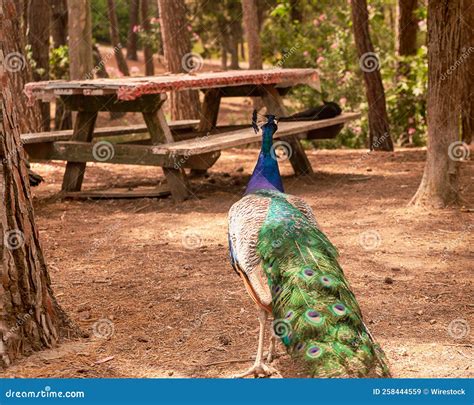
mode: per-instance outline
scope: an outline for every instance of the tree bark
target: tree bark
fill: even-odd
[[[30,354],[34,351],[55,346],[59,342],[60,338],[68,333],[76,334],[77,330],[71,323],[55,299],[39,239],[38,231],[35,223],[25,158],[20,138],[20,125],[25,119],[17,108],[18,103],[17,82],[17,72],[10,68],[0,71],[0,80],[2,93],[0,101],[0,233],[2,242],[0,246],[0,269],[1,273],[0,294],[0,367],[7,367],[17,358]],[[18,51],[21,33],[14,4],[12,0],[0,0],[0,51],[4,56]]]
[[[68,25],[68,19],[67,0],[51,0],[51,25],[52,47],[57,48],[61,46],[67,45]]]
[[[153,76],[155,72],[154,70],[153,51],[149,44],[144,44],[143,48],[144,52],[145,70],[145,76]],[[142,0],[141,7],[141,17],[142,27],[144,31],[148,33],[150,30],[149,6],[148,1],[150,0]]]
[[[259,22],[258,13],[257,0],[242,0],[243,14],[243,21],[245,33],[247,39],[249,60],[249,69],[262,69],[263,65],[259,31]]]
[[[462,105],[461,109],[462,127],[462,137],[463,141],[470,145],[474,132],[474,37],[472,34],[472,27],[474,27],[474,8],[472,5],[472,0],[463,0],[462,4],[463,8],[462,14],[463,22],[461,25],[462,33],[462,53],[465,57],[465,61],[461,66],[464,75],[462,89]]]
[[[460,130],[459,126],[460,116],[461,81],[463,74],[461,69],[455,69],[460,59],[461,51],[461,0],[430,0],[428,4],[428,89],[427,106],[428,140],[427,159],[423,176],[420,186],[412,201],[415,205],[427,205],[438,208],[458,203],[459,199],[459,157],[467,153],[464,145],[460,143]]]
[[[50,7],[47,0],[30,0],[28,12],[28,42],[31,47],[31,56],[35,64],[33,72],[33,77],[34,81],[49,80],[49,50],[50,28]],[[45,132],[50,130],[50,103],[41,103],[42,128]]]
[[[161,19],[161,31],[165,58],[168,71],[175,73],[187,73],[193,68],[191,54],[191,44],[188,30],[186,28],[188,24],[186,16],[186,8],[184,0],[176,0],[172,1],[164,0],[158,0],[159,11]],[[171,115],[174,120],[190,119],[199,117],[200,108],[198,91],[193,90],[187,91],[172,92],[170,97],[171,105]]]
[[[137,52],[138,34],[134,31],[134,27],[138,25],[139,19],[139,0],[131,0],[129,4],[129,29],[127,39],[127,46],[126,59],[136,61],[138,60]]]
[[[402,57],[415,55],[417,51],[418,20],[414,13],[418,5],[418,0],[399,0],[398,9],[398,55]],[[404,123],[404,132],[400,137],[400,144],[412,143],[411,142],[408,130],[410,126],[409,119],[414,119],[415,115],[415,107],[412,100],[407,97],[406,92],[400,92],[397,102],[399,111],[406,112],[403,117]],[[397,69],[397,75],[399,80],[409,75],[410,71],[410,65],[400,60]]]
[[[370,150],[376,150],[393,151],[393,143],[390,134],[384,89],[379,69],[379,62],[374,50],[371,40],[369,31],[368,12],[366,0],[352,0],[351,4],[354,32],[354,36],[359,58],[360,65],[363,72],[368,103],[369,137],[369,146]]]
[[[52,47],[56,48],[67,45],[68,25],[68,21],[67,0],[51,0],[51,25]],[[72,114],[65,106],[61,99],[56,99],[55,109],[54,126],[55,130],[63,130],[72,128]]]
[[[108,16],[110,21],[110,25],[109,25],[111,41],[113,48],[114,53],[119,71],[125,76],[129,76],[130,75],[127,63],[123,55],[122,50],[123,47],[120,41],[118,22],[115,6],[115,0],[107,0],[108,8]]]
[[[68,1],[68,23],[69,45],[70,71],[70,79],[75,80],[79,80],[89,78],[93,75],[92,38],[92,30],[90,4],[90,0],[85,0],[81,1]]]

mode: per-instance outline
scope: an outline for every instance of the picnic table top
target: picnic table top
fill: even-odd
[[[143,77],[129,77],[102,79],[67,81],[63,80],[26,83],[25,92],[30,100],[37,99],[49,99],[63,95],[84,95],[88,96],[114,94],[121,100],[133,100],[145,94],[158,94],[173,91],[196,89],[204,89],[248,85],[275,85],[279,87],[289,87],[299,84],[306,84],[319,89],[319,77],[315,69],[279,69],[255,70],[239,70],[215,72],[207,72],[183,74],[166,74]]]

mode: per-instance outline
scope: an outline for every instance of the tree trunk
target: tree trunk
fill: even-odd
[[[138,34],[134,31],[134,27],[138,25],[139,19],[139,0],[131,0],[129,4],[129,29],[127,39],[127,46],[126,59],[136,61],[138,60],[137,51]]]
[[[33,71],[33,77],[34,81],[49,80],[49,48],[50,26],[50,7],[47,0],[30,0],[28,14],[28,42],[31,47],[31,56],[35,64]],[[50,103],[41,103],[42,128],[44,132],[50,130]]]
[[[143,47],[144,52],[145,70],[145,76],[153,76],[155,73],[154,69],[153,52],[152,47],[146,42]],[[149,0],[142,0],[141,7],[141,22],[144,32],[148,33],[150,30],[149,7],[149,3],[148,5]]]
[[[354,36],[359,58],[360,65],[363,72],[368,103],[369,137],[369,146],[370,150],[376,150],[393,151],[393,143],[390,136],[384,89],[379,69],[379,62],[371,41],[369,30],[368,13],[366,0],[352,0],[351,3],[354,32]]]
[[[92,38],[92,32],[90,4],[90,0],[84,0],[82,1],[68,1],[68,23],[69,45],[70,73],[70,79],[75,80],[80,80],[93,77]]]
[[[53,43],[51,47],[56,48],[67,45],[68,21],[67,0],[51,0],[51,34]],[[72,128],[72,115],[70,111],[66,109],[64,104],[61,99],[56,99],[54,123],[55,130],[63,130]]]
[[[239,45],[242,34],[240,21],[236,20],[233,20],[230,25],[229,49],[230,54],[231,58],[230,68],[235,70],[236,69],[240,69],[239,62]]]
[[[159,11],[161,19],[161,31],[165,58],[168,71],[175,73],[187,73],[197,67],[193,62],[194,56],[191,52],[191,44],[188,30],[184,28],[188,25],[184,0],[177,0],[173,1],[163,0],[158,0]],[[189,91],[181,91],[171,93],[171,113],[172,119],[177,120],[198,118],[200,109],[199,98],[198,91],[193,90]]]
[[[26,119],[17,108],[18,100],[16,70],[11,68],[0,71],[0,81],[2,88],[0,103],[0,233],[1,237],[0,258],[1,283],[0,288],[0,367],[7,367],[17,358],[30,354],[34,351],[55,346],[66,332],[76,335],[77,331],[57,303],[51,288],[51,283],[39,240],[38,230],[35,223],[24,153],[20,138],[20,123]],[[12,0],[0,0],[0,52],[6,56],[18,51],[21,31],[14,4]]]
[[[259,32],[259,22],[258,13],[257,0],[242,0],[243,14],[243,19],[245,34],[247,39],[249,60],[249,69],[262,69],[263,66],[262,61],[262,56]]]
[[[61,46],[67,45],[68,25],[68,19],[67,0],[51,0],[51,34],[53,43],[52,46],[53,48],[57,48]]]
[[[130,75],[127,63],[123,55],[122,50],[123,47],[120,41],[119,29],[117,16],[115,8],[115,0],[107,0],[108,8],[108,15],[110,23],[109,27],[110,29],[110,35],[114,53],[119,71],[125,76],[129,76]]]
[[[399,0],[398,25],[397,31],[398,35],[398,55],[402,57],[415,55],[417,51],[418,20],[414,13],[418,5],[418,0]],[[398,97],[397,102],[398,106],[398,110],[404,112],[403,118],[404,122],[404,131],[400,138],[400,144],[412,143],[408,131],[409,127],[413,125],[409,125],[409,119],[414,119],[415,115],[415,107],[412,100],[408,99],[406,92],[401,92]],[[400,61],[397,68],[397,81],[409,75],[410,71],[409,64]]]
[[[452,69],[459,63],[461,52],[461,0],[430,0],[428,4],[428,89],[427,106],[428,140],[427,159],[423,176],[420,186],[412,201],[416,205],[424,204],[439,208],[452,204],[456,204],[459,200],[458,190],[459,168],[459,160],[467,155],[467,149],[460,141],[460,133],[459,129],[460,113],[459,105],[461,96],[461,87],[463,72],[459,69]]]
[[[224,40],[221,40],[220,46],[221,50],[221,66],[222,70],[227,70],[227,49]]]
[[[462,34],[462,55],[465,56],[463,64],[461,66],[464,75],[462,89],[462,105],[461,109],[462,127],[462,137],[463,141],[470,145],[474,132],[474,95],[472,94],[474,90],[474,37],[472,34],[472,27],[474,27],[474,7],[472,7],[472,0],[463,0],[463,9],[462,13],[463,19],[463,24],[461,24]]]

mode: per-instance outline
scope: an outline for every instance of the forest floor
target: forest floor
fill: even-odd
[[[158,199],[63,201],[58,198],[65,163],[32,164],[33,168],[46,178],[46,182],[33,190],[35,211],[55,293],[61,305],[84,333],[84,338],[64,342],[61,346],[19,360],[4,373],[10,377],[228,377],[249,367],[256,350],[258,323],[254,306],[228,261],[226,216],[230,206],[240,198],[254,165],[258,149],[226,150],[207,178],[192,180],[193,198],[177,205],[169,198]],[[474,327],[472,231],[474,224],[470,210],[474,203],[474,189],[466,186],[474,179],[473,165],[463,164],[462,176],[464,207],[433,212],[406,207],[420,182],[426,153],[423,149],[402,149],[392,153],[370,153],[360,150],[314,150],[307,152],[316,174],[295,178],[288,161],[281,164],[286,190],[305,199],[312,207],[321,226],[340,251],[340,260],[361,307],[368,326],[385,351],[395,377],[473,377],[473,331]],[[161,168],[114,165],[88,164],[84,189],[107,188],[115,184],[123,187],[152,186],[162,179]],[[280,343],[277,350],[281,355],[273,364],[285,378],[299,375]]]

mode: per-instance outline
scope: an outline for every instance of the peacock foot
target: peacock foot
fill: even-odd
[[[273,367],[269,366],[262,362],[261,364],[256,363],[250,368],[244,372],[236,375],[232,376],[232,378],[243,378],[247,376],[252,375],[256,378],[263,377],[271,377],[282,378],[281,374]]]

